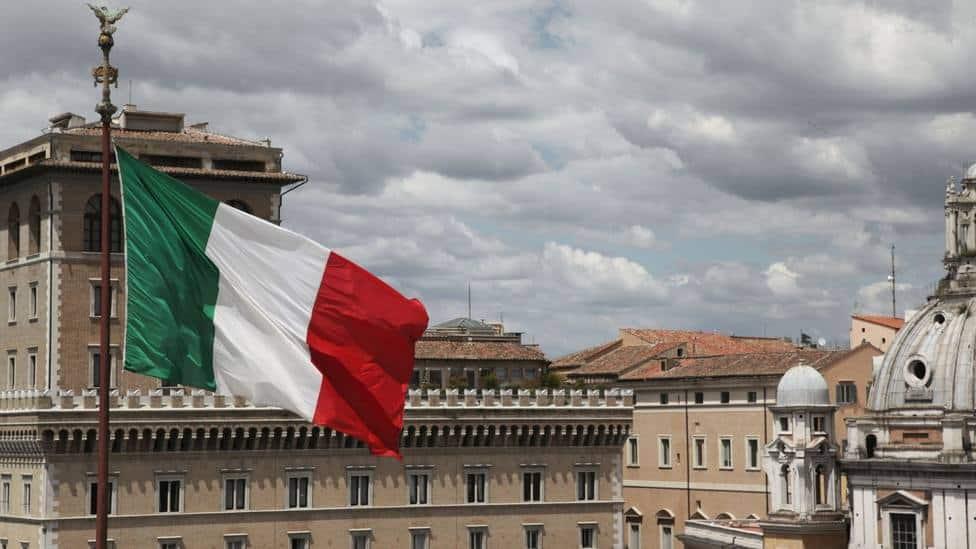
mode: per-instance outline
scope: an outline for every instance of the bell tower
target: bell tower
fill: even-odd
[[[952,294],[976,294],[976,163],[968,168],[958,188],[954,176],[947,180],[945,194],[945,248],[944,263],[947,275],[940,283],[937,293],[941,295]]]
[[[840,451],[834,441],[833,415],[836,407],[830,403],[828,384],[815,368],[801,364],[790,369],[781,379],[777,388],[776,405],[771,408],[776,436],[766,447],[764,467],[769,483],[770,510],[769,519],[760,523],[767,547],[778,547],[776,541],[789,546],[822,549],[843,548],[847,546],[846,521],[841,509],[838,455]]]

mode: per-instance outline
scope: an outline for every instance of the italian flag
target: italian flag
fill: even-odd
[[[328,426],[364,441],[375,455],[399,456],[398,436],[402,429],[405,394],[413,367],[414,345],[427,326],[428,316],[420,301],[406,299],[390,286],[340,255],[304,237],[215,200],[135,159],[121,148],[116,148],[124,209],[127,297],[124,360],[126,370],[166,380],[167,384],[201,388],[292,411],[315,424]]]

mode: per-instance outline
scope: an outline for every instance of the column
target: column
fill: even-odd
[[[958,217],[956,209],[949,212],[949,228],[950,236],[949,240],[950,242],[949,252],[950,256],[954,257],[958,255],[958,245],[959,241],[958,236]]]
[[[945,215],[945,251],[947,256],[953,256],[952,248],[953,250],[952,221],[951,212],[946,208]]]

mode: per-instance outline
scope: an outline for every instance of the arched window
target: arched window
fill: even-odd
[[[20,215],[19,208],[16,203],[12,203],[8,212],[8,260],[19,258],[20,252]]]
[[[815,487],[815,505],[826,505],[826,477],[824,473],[824,469],[822,465],[817,465],[815,469],[815,477],[814,481]]]
[[[101,194],[95,194],[86,203],[84,215],[84,251],[101,252]],[[121,238],[122,226],[119,203],[115,198],[111,196],[110,201],[110,252],[122,252]]]
[[[245,202],[241,200],[234,199],[226,201],[228,205],[249,214],[253,213],[251,207]]]
[[[28,255],[39,254],[41,229],[41,218],[40,201],[36,195],[31,198],[28,216],[29,239],[28,246]]]

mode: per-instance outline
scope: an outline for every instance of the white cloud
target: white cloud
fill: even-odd
[[[799,275],[788,268],[784,262],[775,262],[769,266],[765,272],[766,282],[767,287],[775,294],[781,296],[791,296],[796,294],[798,290],[797,282]]]

